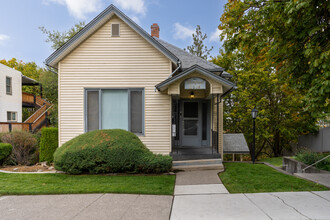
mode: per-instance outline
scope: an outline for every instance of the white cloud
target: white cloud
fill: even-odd
[[[175,30],[174,36],[173,34],[174,39],[181,39],[183,40],[188,38],[192,38],[192,34],[196,31],[195,30],[194,28],[189,28],[184,26],[177,22],[174,25],[174,32]]]
[[[118,9],[122,9],[134,12],[135,13],[140,15],[145,16],[147,9],[145,2],[145,0],[113,0],[114,4],[120,8]]]
[[[100,11],[102,8],[102,1],[100,0],[43,0],[43,3],[47,5],[51,2],[66,6],[68,10],[71,15],[78,19],[85,19],[86,14]]]
[[[3,45],[5,41],[9,40],[9,36],[4,34],[0,34],[0,45]]]
[[[222,34],[222,30],[219,30],[218,28],[213,32],[211,34],[209,40],[211,42],[221,42],[220,37],[221,32]],[[226,40],[226,37],[223,39]]]

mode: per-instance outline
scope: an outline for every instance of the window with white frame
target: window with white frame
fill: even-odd
[[[122,129],[130,131],[137,134],[144,134],[144,115],[143,111],[144,107],[144,90],[142,89],[128,88],[130,89],[86,89],[86,104],[85,102],[86,109],[86,132],[98,129]]]
[[[12,78],[7,76],[6,77],[6,94],[8,95],[12,95]]]
[[[8,110],[7,115],[7,121],[10,122],[16,122],[17,120],[17,112],[9,112]]]

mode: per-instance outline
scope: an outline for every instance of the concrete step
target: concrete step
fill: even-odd
[[[200,160],[187,160],[177,161],[173,161],[173,169],[182,170],[211,170],[209,169],[223,170],[224,168],[221,159],[202,159]]]

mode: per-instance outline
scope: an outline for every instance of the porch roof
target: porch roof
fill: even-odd
[[[250,152],[246,141],[244,136],[243,133],[229,133],[227,134],[223,134],[223,152],[226,154],[236,153],[239,154],[246,154]]]
[[[228,80],[222,77],[211,72],[196,64],[197,65],[194,65],[182,72],[174,76],[163,81],[155,86],[158,91],[164,91],[168,86],[177,81],[187,76],[192,73],[197,72],[210,78],[218,82],[223,85],[224,90],[223,91],[224,94],[232,89],[236,89],[237,88],[235,83],[231,82]]]

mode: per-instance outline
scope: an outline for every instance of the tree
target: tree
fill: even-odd
[[[70,39],[77,33],[85,26],[85,22],[80,22],[76,24],[67,31],[65,31],[61,32],[57,30],[53,30],[51,31],[46,29],[44,26],[38,28],[43,32],[43,33],[47,35],[46,43],[47,42],[51,42],[52,44],[52,48],[55,50],[62,46],[62,45]]]
[[[200,25],[197,25],[195,33],[192,34],[193,40],[193,44],[190,46],[186,46],[188,47],[183,50],[186,50],[192,54],[202,58],[205,59],[207,59],[211,52],[213,48],[212,46],[209,50],[208,47],[202,42],[207,38],[207,34],[203,34],[201,30]]]
[[[297,140],[298,135],[304,134],[310,131],[315,131],[316,118],[310,116],[310,112],[303,111],[302,101],[303,95],[298,91],[289,87],[285,81],[281,80],[279,76],[272,66],[267,60],[263,61],[255,62],[254,57],[250,57],[241,51],[229,52],[220,51],[220,55],[212,60],[216,64],[223,67],[234,76],[232,80],[237,83],[238,89],[234,91],[224,99],[224,129],[226,132],[239,133],[243,133],[251,147],[252,141],[252,122],[251,111],[255,106],[259,111],[256,121],[256,156],[263,154],[277,156],[281,155],[284,149],[290,149],[290,144]]]
[[[320,0],[299,0],[295,1],[273,0],[269,1],[261,0],[252,0],[246,1],[234,0],[230,0],[225,6],[219,27],[222,32],[222,39],[227,38],[223,45],[227,52],[232,52],[237,50],[247,55],[256,63],[267,60],[271,67],[278,74],[282,81],[287,81],[291,87],[300,90],[300,94],[307,94],[302,97],[304,102],[304,110],[308,110],[313,116],[321,117],[321,114],[330,112],[330,40],[329,5],[328,1]]]

